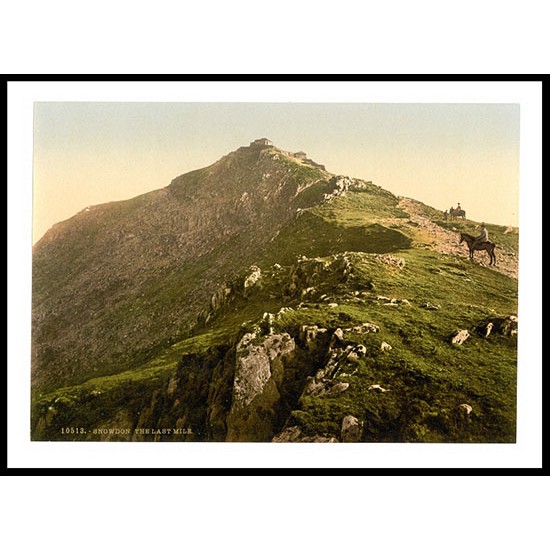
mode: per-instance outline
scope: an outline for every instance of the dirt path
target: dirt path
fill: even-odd
[[[417,225],[432,238],[431,244],[435,250],[441,253],[459,257],[468,258],[468,249],[466,243],[459,244],[459,236],[457,232],[451,231],[443,228],[433,222],[422,214],[419,205],[411,199],[405,197],[401,197],[398,206],[410,215],[410,221]],[[495,250],[497,257],[497,265],[490,268],[498,271],[510,277],[518,279],[518,268],[517,257],[514,252],[499,245]],[[477,252],[475,255],[475,261],[482,265],[488,267],[489,259],[485,252]]]

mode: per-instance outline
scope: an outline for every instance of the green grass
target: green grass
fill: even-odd
[[[351,341],[364,344],[368,352],[357,373],[346,379],[351,385],[349,391],[337,397],[306,397],[300,404],[301,426],[306,433],[338,437],[342,417],[351,413],[366,424],[365,440],[384,441],[513,441],[515,437],[516,340],[495,334],[487,340],[478,336],[473,331],[479,323],[494,315],[505,316],[517,308],[515,282],[497,273],[466,263],[462,266],[472,281],[454,274],[442,285],[430,270],[437,257],[425,251],[415,250],[401,255],[407,260],[407,266],[391,278],[375,279],[378,289],[387,296],[410,299],[413,306],[386,307],[373,299],[357,304],[347,302],[346,298],[336,292],[333,298],[340,305],[336,308],[313,308],[285,315],[290,327],[299,324],[316,324],[327,327],[347,326],[367,321],[380,325],[381,333],[349,337]],[[473,336],[461,347],[449,344],[449,336],[458,328],[467,328]],[[473,408],[472,415],[465,419],[457,415],[457,405],[468,402]],[[379,394],[367,390],[371,384],[380,384],[391,389],[389,393]],[[426,300],[441,306],[441,310],[433,311],[420,307]],[[380,352],[380,344],[384,340],[394,347],[390,352]],[[494,292],[480,294],[478,289],[489,282]],[[349,371],[357,367],[350,365]]]
[[[359,191],[349,191],[343,196],[317,207],[316,212],[325,219],[332,221],[336,221],[341,225],[348,227],[352,227],[361,226],[374,223],[381,219],[394,217],[399,218],[408,218],[408,214],[404,213],[401,209],[397,208],[398,200],[394,195],[372,184],[366,184],[368,189]]]
[[[361,224],[341,223],[322,216],[316,211],[304,211],[302,215],[291,225],[286,226],[271,244],[259,264],[270,265],[274,263],[291,264],[295,262],[298,257],[303,255],[308,257],[325,256],[347,251],[356,252],[386,252],[399,250],[410,246],[411,240],[401,232],[381,225],[363,220]]]
[[[374,186],[362,192],[351,192],[328,203],[307,210],[279,233],[257,263],[263,269],[260,283],[244,292],[241,276],[236,278],[231,299],[189,338],[163,343],[149,351],[149,357],[133,357],[135,368],[34,397],[33,420],[35,427],[53,406],[57,414],[45,436],[55,439],[59,426],[72,424],[91,426],[107,422],[123,410],[135,415],[155,402],[157,418],[174,418],[173,403],[159,397],[176,372],[189,377],[181,414],[204,430],[207,415],[208,379],[217,392],[231,391],[230,358],[216,376],[213,372],[212,350],[231,350],[243,330],[261,326],[264,312],[276,314],[282,307],[292,308],[275,318],[273,329],[299,338],[300,326],[316,324],[331,331],[370,322],[380,326],[380,333],[357,334],[345,333],[350,344],[363,344],[368,353],[356,363],[345,364],[338,376],[351,384],[347,391],[336,396],[305,396],[300,399],[297,385],[286,425],[299,425],[305,434],[338,437],[343,416],[354,415],[363,423],[363,441],[436,442],[515,442],[517,338],[492,334],[488,339],[477,335],[474,329],[486,320],[517,312],[517,281],[497,272],[461,258],[441,255],[431,250],[411,246],[415,231],[385,226],[384,218],[406,218],[394,196]],[[174,280],[157,280],[146,290],[168,308],[174,299]],[[221,248],[189,271],[169,275],[183,284],[224,254]],[[448,339],[457,329],[468,329],[472,336],[461,346],[453,346]],[[406,261],[402,268],[380,262],[376,254],[389,253]],[[379,296],[408,300],[411,305],[386,306]],[[306,191],[304,203],[325,188],[321,181]],[[503,234],[502,243],[517,251],[517,235]],[[448,222],[450,226],[474,232],[474,222]],[[473,407],[471,415],[464,415],[458,406],[465,402]],[[391,391],[382,394],[368,389],[377,383]],[[346,259],[352,267],[351,274],[344,276],[341,267]],[[135,308],[145,314],[148,304],[136,302]],[[384,353],[380,348],[383,340],[394,348]],[[435,311],[423,307],[427,302],[440,306]],[[303,356],[294,368],[307,368]],[[123,363],[109,366],[114,371],[125,368]],[[297,262],[301,255],[318,260]],[[427,208],[426,214],[436,218],[437,211]],[[276,262],[284,266],[279,270],[270,267]],[[491,233],[497,233],[497,227],[490,226]],[[223,435],[223,426],[214,433]]]

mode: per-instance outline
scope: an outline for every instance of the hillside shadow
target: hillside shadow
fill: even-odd
[[[305,211],[301,216],[283,229],[272,242],[266,252],[263,260],[267,263],[280,263],[284,264],[293,263],[297,256],[303,255],[308,257],[327,256],[343,252],[388,253],[412,247],[412,240],[401,232],[376,223],[359,226],[345,226],[327,220]]]

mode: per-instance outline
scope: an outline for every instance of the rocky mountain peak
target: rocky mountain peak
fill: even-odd
[[[177,177],[165,188],[124,201],[112,202],[86,209],[51,229],[35,246],[33,257],[33,339],[33,377],[41,383],[60,378],[69,379],[84,377],[99,371],[116,357],[121,366],[130,364],[137,351],[128,347],[128,341],[136,342],[143,351],[181,333],[219,283],[242,267],[253,263],[258,252],[274,238],[283,226],[295,218],[298,210],[321,202],[330,174],[281,150],[266,144],[269,140],[256,140],[250,145],[231,152],[209,166]]]

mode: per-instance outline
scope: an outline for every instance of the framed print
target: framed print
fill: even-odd
[[[521,339],[533,337],[527,294],[536,286],[538,261],[521,235],[537,218],[530,202],[537,188],[537,82],[350,82],[308,83],[286,82],[152,82],[141,88],[134,83],[13,83],[25,92],[26,139],[32,138],[32,199],[32,279],[29,327],[27,443],[58,457],[68,448],[82,458],[91,449],[110,457],[122,445],[128,454],[144,448],[170,465],[231,467],[242,463],[304,467],[312,457],[333,467],[444,467],[516,465],[539,444],[523,422],[536,421],[539,402],[521,394],[529,381],[536,384],[541,369],[527,367],[526,354],[537,353]],[[111,92],[109,101],[93,99],[104,87]]]

